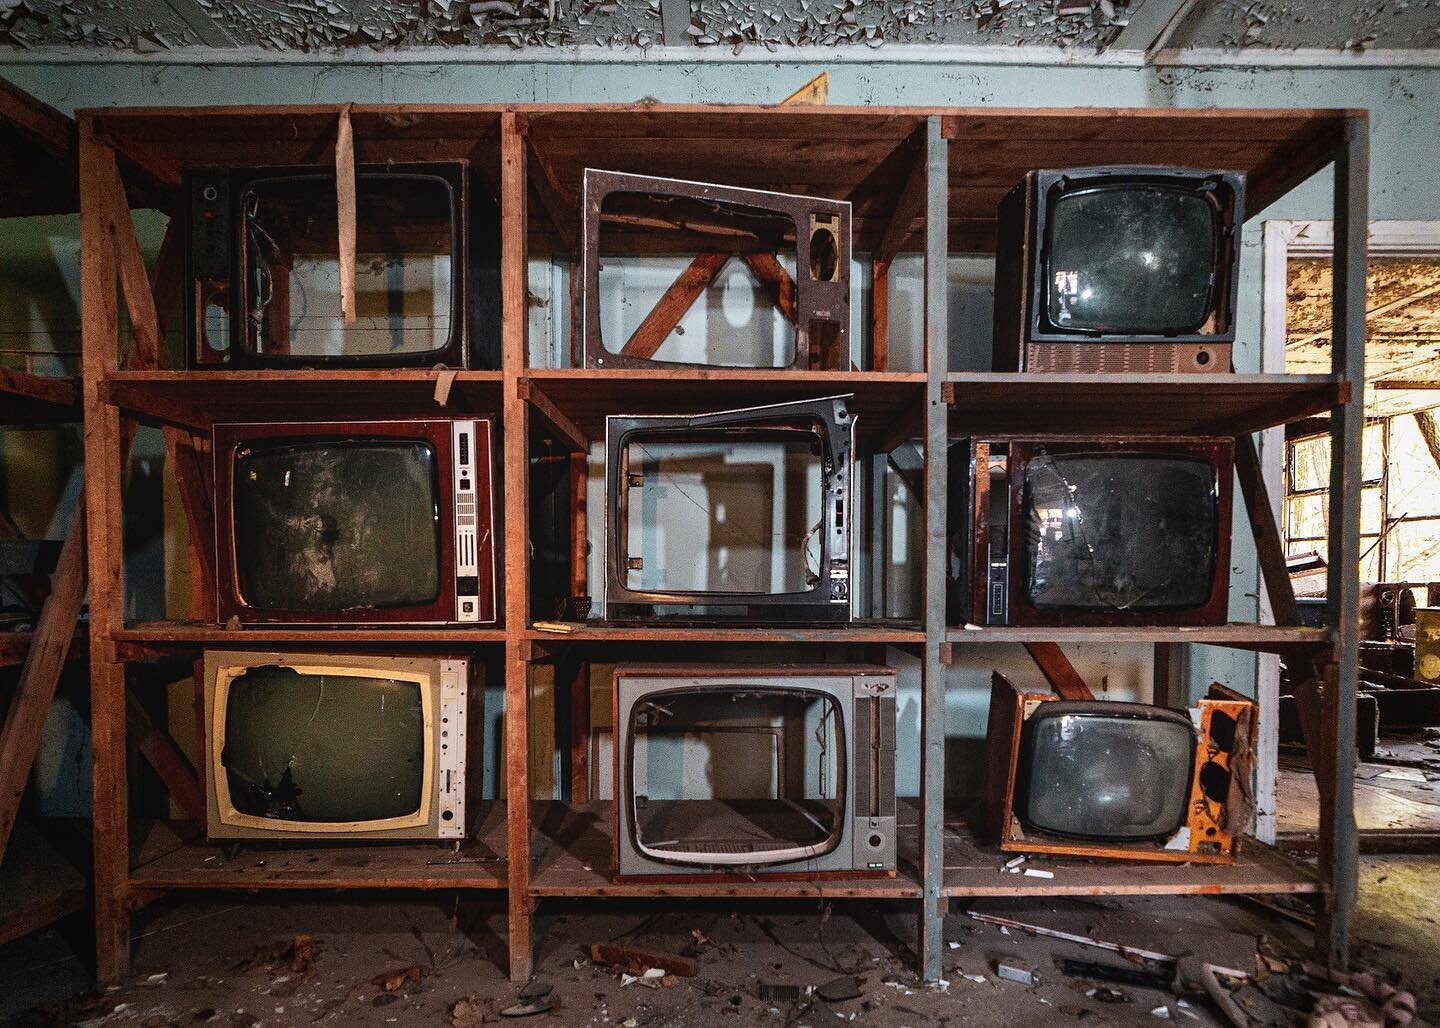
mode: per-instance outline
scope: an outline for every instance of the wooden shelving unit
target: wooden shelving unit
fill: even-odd
[[[357,160],[379,162],[466,156],[495,188],[502,208],[503,367],[473,372],[191,372],[118,367],[115,273],[135,258],[112,228],[124,215],[106,182],[117,159],[172,191],[190,165],[330,162],[341,107],[100,110],[81,113],[87,470],[92,616],[97,931],[102,978],[116,978],[127,969],[129,910],[159,888],[504,888],[509,902],[510,975],[523,980],[532,970],[534,909],[549,897],[825,897],[900,900],[919,904],[921,972],[939,977],[943,910],[949,896],[1316,892],[1325,902],[1320,948],[1343,961],[1355,874],[1355,843],[1347,798],[1353,755],[1335,741],[1352,738],[1357,587],[1337,572],[1329,627],[1234,625],[1192,630],[969,629],[945,624],[946,442],[964,433],[1084,430],[1238,435],[1329,411],[1340,483],[1359,481],[1367,118],[1358,111],[1059,110],[520,105],[510,107],[358,106],[351,109]],[[1329,675],[1322,720],[1332,756],[1322,773],[1331,796],[1318,874],[1254,844],[1234,867],[1150,867],[1061,860],[1054,880],[997,874],[1001,858],[946,814],[944,791],[945,666],[974,644],[1036,641],[1214,645],[1308,655]],[[924,441],[924,600],[919,621],[780,628],[587,625],[567,634],[533,627],[527,475],[533,427],[582,465],[608,414],[708,412],[850,392],[867,452]],[[704,644],[813,658],[899,648],[921,656],[922,795],[903,806],[900,868],[895,878],[662,884],[612,880],[610,806],[593,802],[577,776],[565,801],[530,801],[528,707],[534,665],[633,657],[635,643],[656,649]],[[194,623],[124,624],[119,583],[121,418],[165,424],[205,455],[210,425],[233,418],[425,415],[445,410],[498,414],[502,428],[503,630],[229,629],[207,622],[203,596]],[[126,844],[124,663],[213,646],[346,646],[497,647],[504,653],[506,790],[455,862],[444,846],[287,849],[273,861],[191,842],[132,866]],[[1034,376],[951,372],[945,277],[948,255],[993,250],[995,202],[1031,167],[1097,163],[1227,167],[1248,173],[1251,217],[1319,170],[1337,161],[1338,286],[1333,374],[1313,376]],[[529,258],[578,259],[580,178],[586,166],[845,198],[854,205],[854,250],[873,262],[875,289],[867,309],[869,345],[861,370],[823,373],[705,370],[636,373],[528,366],[526,267]],[[926,255],[920,370],[890,367],[889,264],[900,251]],[[1343,491],[1332,522],[1332,569],[1358,566],[1358,499]],[[584,554],[586,511],[578,494],[570,511],[575,554]],[[556,704],[583,702],[589,686],[556,677]],[[209,556],[192,552],[192,580],[204,582]],[[575,568],[569,592],[585,592],[583,567]],[[133,321],[144,301],[125,293]],[[192,506],[206,494],[181,487]]]

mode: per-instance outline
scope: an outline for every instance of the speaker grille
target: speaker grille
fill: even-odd
[[[1227,344],[1158,343],[1030,343],[1026,350],[1026,370],[1044,373],[1101,373],[1124,374],[1198,373],[1229,373],[1231,366],[1231,346]]]

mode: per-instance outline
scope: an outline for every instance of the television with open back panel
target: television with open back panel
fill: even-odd
[[[1141,166],[1101,166],[1033,171],[1003,199],[998,208],[993,370],[1000,371],[1127,373],[1225,373],[1231,371],[1245,178],[1241,172]]]
[[[466,160],[357,166],[355,173],[355,319],[348,322],[342,311],[336,172],[332,166],[196,169],[185,174],[187,232],[185,309],[188,365],[193,368],[403,367],[498,368],[500,342],[499,207]]]

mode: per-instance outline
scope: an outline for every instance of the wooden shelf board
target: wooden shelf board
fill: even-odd
[[[1056,434],[1206,434],[1234,436],[1319,414],[1344,401],[1349,387],[1329,375],[1189,374],[1134,375],[1006,373],[950,373],[943,388],[950,411],[950,430],[953,435]]]
[[[502,374],[496,371],[456,371],[445,406],[435,402],[436,386],[444,372],[433,370],[370,369],[366,370],[264,371],[178,371],[114,372],[107,374],[101,388],[102,398],[137,417],[208,431],[215,423],[266,420],[347,420],[362,416],[375,419],[435,417],[460,414],[496,413],[500,410]]]
[[[1204,644],[1261,650],[1275,649],[1288,650],[1298,646],[1324,646],[1329,644],[1329,630],[1320,628],[1243,624],[1187,628],[1165,627],[1057,627],[1043,628],[1008,626],[991,626],[972,628],[949,628],[945,640],[950,644],[1050,642],[1063,643],[1097,642],[1118,644],[1179,643]]]
[[[258,626],[230,629],[218,625],[175,622],[150,622],[131,625],[114,632],[114,640],[123,657],[130,659],[186,649],[230,647],[253,648],[258,647],[337,646],[467,646],[505,642],[505,631],[499,628],[425,627],[274,627]]]
[[[524,635],[529,640],[550,643],[624,642],[797,643],[899,644],[920,644],[924,642],[924,632],[913,626],[844,625],[830,627],[799,626],[779,627],[624,626],[589,624],[572,632],[566,633],[529,628]]]
[[[897,876],[884,878],[824,878],[800,881],[655,882],[651,881],[615,881],[611,873],[613,862],[613,836],[612,805],[606,802],[575,806],[557,802],[531,804],[532,854],[531,895],[545,897],[734,897],[903,899],[920,897],[914,850],[918,839],[916,808],[909,806],[908,827],[901,830],[900,867]]]
[[[11,369],[0,368],[0,425],[12,426],[67,423],[81,421],[80,387],[79,380],[71,377],[47,376]]]
[[[43,928],[65,916],[83,909],[88,904],[88,881],[85,875],[72,864],[29,823],[22,818],[14,827],[0,869],[0,945]]]
[[[21,665],[25,660],[33,638],[33,631],[11,632],[0,631],[0,667]],[[72,639],[71,646],[67,659],[73,661],[86,659],[88,652],[88,625],[82,622]]]
[[[1244,838],[1239,860],[1235,865],[1163,864],[1031,855],[1024,866],[1055,873],[1051,879],[999,872],[1003,864],[1015,855],[980,842],[965,821],[947,819],[944,835],[945,859],[943,894],[948,896],[967,897],[1115,896],[1126,895],[1217,895],[1294,893],[1314,893],[1322,890],[1314,870],[1251,838]]]
[[[182,844],[133,868],[128,878],[131,888],[198,889],[503,889],[507,885],[505,854],[506,823],[504,804],[491,802],[481,811],[475,838],[464,843],[457,854],[450,842],[400,843],[246,843],[231,857],[228,846],[200,841]]]
[[[691,369],[650,371],[583,369],[531,369],[522,377],[522,386],[540,391],[593,441],[603,441],[606,415],[707,413],[854,393],[850,407],[861,433],[891,433],[907,419],[913,419],[917,433],[923,405],[924,374],[901,372],[806,372],[717,369]]]

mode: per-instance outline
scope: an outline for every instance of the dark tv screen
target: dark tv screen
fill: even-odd
[[[1202,607],[1211,600],[1219,543],[1219,499],[1214,464],[1198,458],[1131,453],[1078,453],[1036,456],[1025,464],[1023,493],[1025,598],[1034,609],[1091,611],[1176,610]]]
[[[1025,724],[1015,800],[1015,812],[1025,826],[1058,835],[1120,841],[1136,841],[1168,837],[1185,822],[1194,756],[1194,733],[1187,715],[1141,704],[1045,702]]]
[[[1050,203],[1047,227],[1045,280],[1047,319],[1056,330],[1123,335],[1176,335],[1201,331],[1210,319],[1217,262],[1220,212],[1205,192],[1171,187],[1128,184],[1083,189],[1061,194]]]
[[[255,609],[315,612],[428,605],[438,598],[440,586],[439,485],[436,452],[429,443],[407,440],[285,441],[247,444],[235,457],[233,490],[236,571],[243,601]]]
[[[225,708],[225,739],[222,760],[234,809],[241,814],[290,821],[333,823],[377,820],[415,814],[421,807],[425,749],[422,692],[416,682],[344,675],[301,674],[290,668],[275,665],[251,668],[231,682]]]

